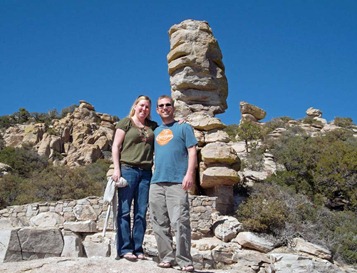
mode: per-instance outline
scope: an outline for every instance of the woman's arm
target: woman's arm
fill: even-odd
[[[112,178],[114,181],[118,181],[121,175],[120,170],[120,152],[125,136],[125,131],[124,131],[121,129],[116,129],[115,135],[112,148],[112,156],[114,167],[114,171],[112,177]]]

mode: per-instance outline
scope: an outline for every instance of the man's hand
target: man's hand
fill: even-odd
[[[193,186],[195,181],[194,177],[195,177],[194,173],[187,173],[184,178],[182,183],[182,187],[184,190],[188,190]]]

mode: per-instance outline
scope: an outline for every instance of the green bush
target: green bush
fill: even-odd
[[[350,135],[342,131],[328,133],[324,136],[316,137],[302,136],[284,137],[274,143],[270,148],[277,162],[285,166],[286,171],[278,172],[275,177],[272,177],[277,183],[294,188],[297,193],[307,194],[310,198],[315,199],[318,195],[326,198],[326,205],[336,209],[347,209],[356,211],[357,181],[357,140]],[[343,204],[344,208],[340,208]]]
[[[244,141],[245,143],[247,153],[248,152],[250,147],[249,144],[250,141],[258,140],[262,138],[262,126],[257,123],[249,121],[244,121],[239,125],[237,129],[237,133],[239,137],[239,139]]]
[[[283,128],[288,129],[289,127],[288,121],[292,119],[288,117],[281,117],[279,118],[275,118],[270,121],[266,122],[263,126],[264,127],[264,131],[265,135],[268,134],[278,128]]]
[[[73,113],[74,111],[78,106],[79,105],[72,105],[70,106],[69,106],[65,108],[62,109],[61,114],[61,118],[62,118],[66,117],[68,113]]]
[[[98,196],[102,195],[102,181],[98,181],[92,178],[83,167],[71,168],[64,166],[60,166],[56,167],[52,166],[47,168],[41,172],[35,173],[33,175],[26,185],[29,187],[24,187],[23,193],[19,195],[19,202],[24,203],[43,201],[55,201],[63,199],[80,199],[89,196],[94,195]],[[30,196],[32,200],[28,200]]]
[[[237,132],[238,126],[237,124],[232,124],[234,125],[228,125],[224,130],[228,135],[231,141],[236,141]]]
[[[250,170],[259,171],[263,170],[264,164],[264,155],[265,147],[257,147],[251,146],[250,149],[250,151],[244,159],[243,161],[242,159],[242,164],[241,169],[249,168]]]
[[[7,115],[8,116],[1,116],[0,119],[0,129],[6,129],[10,127],[14,124],[16,123],[13,119],[12,117]]]
[[[33,170],[41,171],[48,165],[47,158],[40,156],[33,150],[29,147],[17,148],[10,147],[6,147],[0,151],[0,162],[10,165],[15,173],[22,177],[30,177]]]
[[[319,120],[317,120],[313,117],[308,116],[308,117],[303,118],[301,121],[306,124],[315,125],[321,126],[323,125],[321,121]]]
[[[71,168],[66,166],[49,166],[41,170],[37,169],[23,177],[18,174],[9,174],[3,177],[0,181],[0,200],[1,208],[11,205],[18,205],[36,202],[48,202],[66,199],[80,199],[89,196],[102,196],[106,183],[106,173],[109,167],[109,162],[104,160],[98,160],[97,162],[84,167]]]
[[[341,212],[336,212],[334,216],[333,222],[333,226],[329,237],[330,241],[330,250],[331,248],[335,259],[343,261],[350,264],[357,264],[357,222],[356,215],[352,212],[346,211]]]
[[[254,185],[247,199],[237,208],[237,217],[243,225],[245,229],[256,232],[265,233],[274,235],[277,241],[284,245],[289,245],[295,237],[301,237],[308,241],[322,246],[331,250],[334,259],[342,262],[346,262],[350,264],[357,264],[357,219],[355,213],[350,211],[332,211],[323,206],[316,205],[305,195],[296,193],[285,186],[280,186],[271,182],[262,182],[264,183]]]
[[[4,138],[3,140],[3,136],[0,131],[0,152],[6,145]]]
[[[110,164],[107,160],[100,160],[84,167],[71,168],[66,166],[55,166],[49,165],[47,158],[40,156],[29,147],[18,148],[6,147],[0,151],[0,162],[10,165],[12,168],[12,173],[4,176],[0,181],[0,204],[1,208],[11,205],[18,205],[35,202],[54,201],[65,199],[78,199],[93,195],[101,196],[103,194],[106,180],[106,173]]]
[[[17,203],[17,199],[22,190],[22,187],[24,179],[20,176],[11,174],[8,174],[1,178],[0,179],[0,209]]]
[[[285,227],[285,222],[287,218],[287,209],[282,198],[281,193],[276,185],[264,183],[255,185],[252,192],[247,200],[240,205],[237,211],[237,217],[241,222],[243,224],[244,228],[255,232],[276,234],[277,232]]]
[[[337,117],[335,118],[333,123],[337,126],[344,128],[349,128],[353,125],[353,121],[352,118],[347,118]]]

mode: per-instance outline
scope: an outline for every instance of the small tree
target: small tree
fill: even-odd
[[[249,121],[244,121],[238,126],[237,131],[237,133],[240,139],[245,141],[246,152],[248,153],[249,151],[249,141],[256,140],[260,139],[262,136],[262,130],[259,124]]]
[[[75,105],[72,105],[62,109],[61,112],[61,118],[63,118],[69,113],[73,113],[74,111],[78,106],[74,104]]]
[[[17,122],[18,123],[22,124],[28,122],[31,116],[31,114],[24,108],[19,108],[19,111],[13,114],[14,117]]]

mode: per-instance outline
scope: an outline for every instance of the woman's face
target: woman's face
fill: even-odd
[[[150,113],[150,107],[151,109],[150,101],[148,100],[141,100],[135,105],[134,109],[135,111],[135,115],[139,118],[143,119],[147,118]]]

